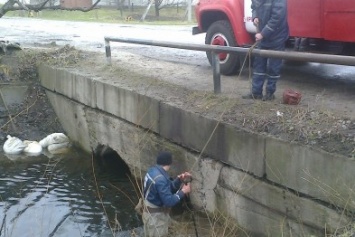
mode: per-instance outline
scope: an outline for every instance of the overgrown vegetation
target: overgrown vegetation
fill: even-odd
[[[12,81],[37,81],[38,79],[37,65],[44,62],[52,65],[59,66],[63,66],[68,67],[73,66],[81,60],[85,59],[85,54],[77,50],[73,47],[67,45],[63,47],[58,49],[46,50],[42,51],[29,49],[22,51],[18,51],[16,54],[16,61],[17,67],[12,67],[9,65],[3,67],[9,68],[7,75],[2,76],[7,77]],[[1,73],[4,74],[4,72]]]
[[[325,108],[321,110],[309,107],[305,107],[290,106],[282,104],[269,104],[260,102],[252,105],[243,106],[238,103],[232,108],[226,111],[223,120],[228,123],[239,124],[243,127],[258,133],[274,136],[286,141],[294,141],[320,148],[328,152],[340,154],[347,156],[351,158],[355,158],[355,121],[350,118],[345,118],[328,110]]]
[[[71,47],[67,46],[62,48],[45,51],[26,50],[17,52],[15,57],[1,58],[1,69],[0,74],[5,84],[9,86],[23,82],[28,86],[27,96],[22,103],[7,107],[6,111],[2,111],[2,115],[0,119],[0,139],[4,142],[7,134],[24,139],[38,139],[42,138],[50,133],[58,132],[62,132],[63,130],[53,110],[50,105],[43,89],[38,79],[37,65],[42,62],[47,62],[53,65],[64,66],[72,66],[77,63],[80,57],[85,57],[85,55]]]

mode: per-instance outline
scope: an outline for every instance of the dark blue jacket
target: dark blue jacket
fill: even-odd
[[[260,46],[263,47],[271,48],[284,43],[288,39],[289,35],[289,29],[287,19],[287,0],[252,0],[252,6],[251,4],[252,12],[252,19],[259,18],[259,23],[258,28],[259,32],[264,36],[260,43]]]
[[[176,178],[175,180],[171,180],[167,172],[159,165],[150,168],[147,173],[144,179],[144,198],[154,205],[161,207],[171,207],[175,205],[184,197],[184,193],[179,189],[181,185],[180,179]]]

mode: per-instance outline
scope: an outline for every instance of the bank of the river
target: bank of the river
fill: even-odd
[[[2,97],[0,101],[1,108],[0,115],[0,140],[3,145],[7,135],[15,136],[25,140],[35,140],[39,141],[49,134],[56,132],[63,132],[62,127],[57,118],[47,98],[43,89],[39,83],[36,69],[36,65],[40,57],[46,57],[45,54],[42,56],[37,55],[33,52],[20,52],[10,54],[1,56],[1,65],[0,72]],[[17,97],[15,96],[17,103],[11,100],[13,98],[10,93],[18,93]],[[22,93],[23,88],[27,89]],[[59,50],[56,54],[60,55]]]

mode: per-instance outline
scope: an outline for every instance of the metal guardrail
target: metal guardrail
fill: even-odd
[[[213,49],[215,46],[205,45],[194,44],[174,43],[168,42],[143,40],[126,38],[118,38],[104,37],[105,41],[105,46],[107,63],[111,65],[111,52],[110,41],[115,42],[138,44],[139,44],[164,47],[180,49],[199,51],[211,51],[212,55],[213,80],[214,84],[214,93],[221,93],[220,66],[217,49]],[[231,46],[226,48],[232,48]],[[248,51],[248,49],[245,50]]]
[[[355,57],[351,56],[347,56],[323,54],[296,52],[265,50],[256,49],[250,50],[249,48],[235,47],[224,46],[208,45],[184,43],[176,43],[160,41],[125,38],[104,37],[107,63],[111,65],[111,51],[110,42],[116,42],[147,45],[189,50],[211,52],[212,54],[213,82],[214,80],[214,93],[221,93],[220,70],[220,66],[218,57],[218,53],[226,53],[241,54],[245,55],[249,53],[254,56],[257,56],[273,58],[279,58],[287,60],[309,62],[315,62],[320,63],[340,65],[355,66]]]

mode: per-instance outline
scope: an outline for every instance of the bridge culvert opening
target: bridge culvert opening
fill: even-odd
[[[131,177],[131,173],[129,167],[117,152],[111,148],[107,146],[103,145],[99,145],[94,151],[93,153],[93,157],[98,169],[97,171],[101,174],[106,174],[111,176],[114,178],[124,179],[127,178],[127,179]]]

